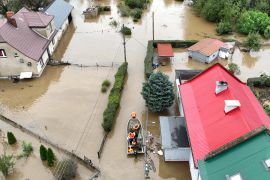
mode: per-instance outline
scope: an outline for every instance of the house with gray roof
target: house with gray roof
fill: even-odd
[[[7,19],[0,19],[0,78],[5,79],[20,78],[20,79],[36,77],[40,77],[46,65],[49,60],[49,56],[54,52],[54,46],[53,39],[57,32],[54,22],[54,16],[50,15],[40,12],[34,12],[26,8],[22,8],[16,13],[9,11],[7,13]]]
[[[46,14],[54,16],[54,18],[55,26],[58,31],[54,39],[55,43],[55,45],[56,47],[58,43],[62,36],[66,30],[68,26],[72,20],[72,16],[71,14],[73,7],[72,5],[71,5],[67,2],[63,0],[54,0],[45,10],[45,12]]]

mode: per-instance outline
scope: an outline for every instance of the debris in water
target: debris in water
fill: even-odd
[[[163,151],[161,150],[159,150],[158,153],[161,157],[163,155]]]

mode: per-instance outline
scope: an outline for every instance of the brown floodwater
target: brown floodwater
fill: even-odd
[[[155,39],[201,39],[205,37],[216,37],[215,25],[205,21],[194,13],[191,8],[180,2],[173,0],[154,0],[143,14],[142,19],[137,23],[133,23],[132,19],[120,17],[117,6],[117,0],[99,0],[97,4],[111,5],[112,12],[102,14],[96,18],[85,18],[82,13],[90,4],[90,0],[69,0],[74,7],[73,14],[73,24],[68,28],[53,57],[58,60],[68,61],[74,64],[93,66],[89,67],[68,66],[64,67],[54,67],[48,66],[41,78],[13,83],[9,81],[0,81],[0,112],[13,119],[17,122],[56,143],[70,150],[74,150],[78,155],[90,158],[102,171],[100,179],[132,179],[144,179],[143,162],[143,155],[135,159],[126,156],[126,126],[131,112],[135,111],[145,124],[146,120],[146,112],[145,105],[140,93],[144,80],[144,59],[146,52],[147,41],[152,38],[152,12],[155,12]],[[132,28],[132,36],[127,38],[127,46],[128,76],[121,100],[121,105],[114,129],[109,135],[100,161],[97,157],[97,152],[104,134],[101,124],[103,111],[106,108],[108,93],[102,94],[100,90],[102,81],[108,78],[113,84],[113,77],[119,64],[124,61],[123,55],[122,36],[118,33],[119,27],[115,28],[109,25],[113,20]],[[244,81],[249,77],[258,75],[270,65],[269,57],[270,53],[270,47],[264,47],[260,52],[243,53],[236,49],[231,60],[219,60],[220,63],[226,66],[230,61],[237,63],[242,71],[239,77]],[[150,172],[152,179],[173,179],[186,180],[190,179],[188,163],[170,162],[164,162],[163,158],[156,155],[152,156],[157,172]],[[174,69],[204,69],[210,66],[188,58],[186,49],[174,49],[175,56],[170,64],[158,68],[164,72],[174,81]],[[158,139],[160,135],[158,115],[180,115],[175,104],[164,114],[150,113],[147,126],[149,131]],[[228,37],[243,39],[242,35],[234,34]]]

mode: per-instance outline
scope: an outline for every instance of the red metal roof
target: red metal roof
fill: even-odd
[[[197,51],[206,56],[210,56],[211,55],[220,49],[224,44],[222,41],[215,39],[208,38],[204,39],[200,41],[187,49],[190,51]]]
[[[174,55],[173,50],[171,44],[157,44],[158,53],[159,57],[173,57]]]
[[[197,167],[198,160],[204,159],[206,154],[216,149],[257,128],[262,125],[270,126],[270,122],[268,117],[260,104],[249,88],[242,82],[234,76],[221,65],[219,64],[215,64],[194,78],[180,85],[180,91],[185,114],[187,127],[191,145],[195,164]],[[240,100],[241,107],[234,110],[226,114],[224,111],[224,100]],[[216,81],[221,81],[219,80],[227,81],[228,85],[228,89],[216,95],[215,93]]]

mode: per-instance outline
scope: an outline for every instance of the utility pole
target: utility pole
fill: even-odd
[[[124,50],[124,54],[125,64],[126,62],[126,43],[125,36],[124,32],[122,31],[123,39]],[[125,28],[124,24],[122,25],[122,29],[123,31],[124,30],[124,26]]]
[[[154,42],[154,12],[152,12],[152,30],[153,40]]]

